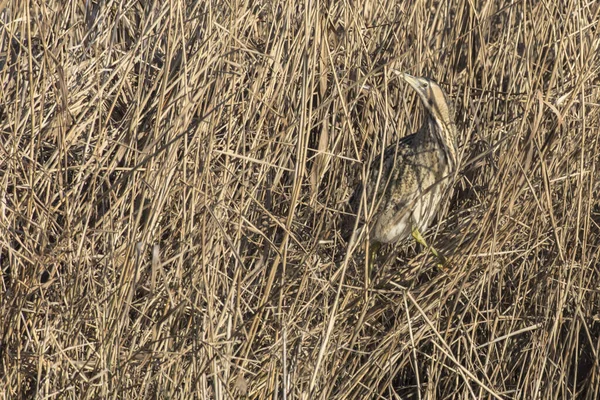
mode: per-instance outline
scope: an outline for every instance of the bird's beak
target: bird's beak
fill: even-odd
[[[409,74],[394,70],[394,71],[400,78],[406,82],[411,86],[419,93],[423,93],[423,84],[420,79]]]

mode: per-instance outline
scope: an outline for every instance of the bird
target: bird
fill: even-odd
[[[435,217],[441,205],[443,197],[447,190],[457,169],[459,160],[454,108],[445,91],[434,81],[425,77],[417,77],[396,70],[392,70],[416,92],[426,112],[422,126],[414,133],[403,138],[387,147],[384,152],[372,161],[370,171],[364,183],[359,183],[349,201],[352,216],[356,214],[359,221],[366,219],[369,227],[370,260],[382,244],[397,242],[412,235],[419,243],[426,245],[420,232],[425,232]],[[364,227],[364,223],[355,224],[352,218],[350,224],[346,223],[346,237],[353,233],[356,226]],[[443,256],[438,256],[444,263]],[[433,254],[439,254],[432,249]]]

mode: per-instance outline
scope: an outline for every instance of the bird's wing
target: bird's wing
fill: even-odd
[[[384,196],[385,192],[389,190],[391,181],[401,177],[404,173],[405,166],[403,160],[405,158],[410,158],[409,154],[413,148],[414,134],[405,137],[387,147],[382,154],[378,155],[371,163],[368,179],[366,183],[367,191],[367,201],[371,202],[374,201],[379,202]],[[349,201],[351,208],[354,213],[358,213],[364,190],[364,185],[361,181],[357,186],[352,196]]]

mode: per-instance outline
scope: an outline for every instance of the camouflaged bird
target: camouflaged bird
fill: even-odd
[[[362,183],[357,187],[349,202],[354,213],[358,214],[362,198],[366,199],[367,211],[374,207],[374,211],[366,213],[364,205],[362,215],[370,214],[369,231],[370,242],[378,244],[389,243],[404,239],[412,233],[425,231],[430,225],[438,210],[443,196],[456,170],[458,161],[457,132],[453,108],[445,93],[437,83],[429,79],[394,71],[417,92],[426,111],[425,121],[418,131],[387,147],[384,152],[373,161],[366,184],[366,198],[364,192]],[[346,232],[351,234],[354,226],[353,221],[351,227],[346,226]]]

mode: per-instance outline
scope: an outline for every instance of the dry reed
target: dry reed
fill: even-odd
[[[360,2],[178,1],[7,1],[0,1],[0,259],[3,280],[0,289],[0,385],[4,398],[235,398],[270,399],[599,398],[600,385],[599,173],[600,81],[600,7],[596,1],[369,1]],[[363,246],[348,250],[339,230],[345,203],[369,162],[384,146],[417,129],[423,116],[413,92],[387,72],[392,68],[437,79],[456,103],[463,163],[453,191],[427,238],[453,265],[448,274],[437,269],[435,258],[408,241],[383,248],[375,271],[365,280]]]

